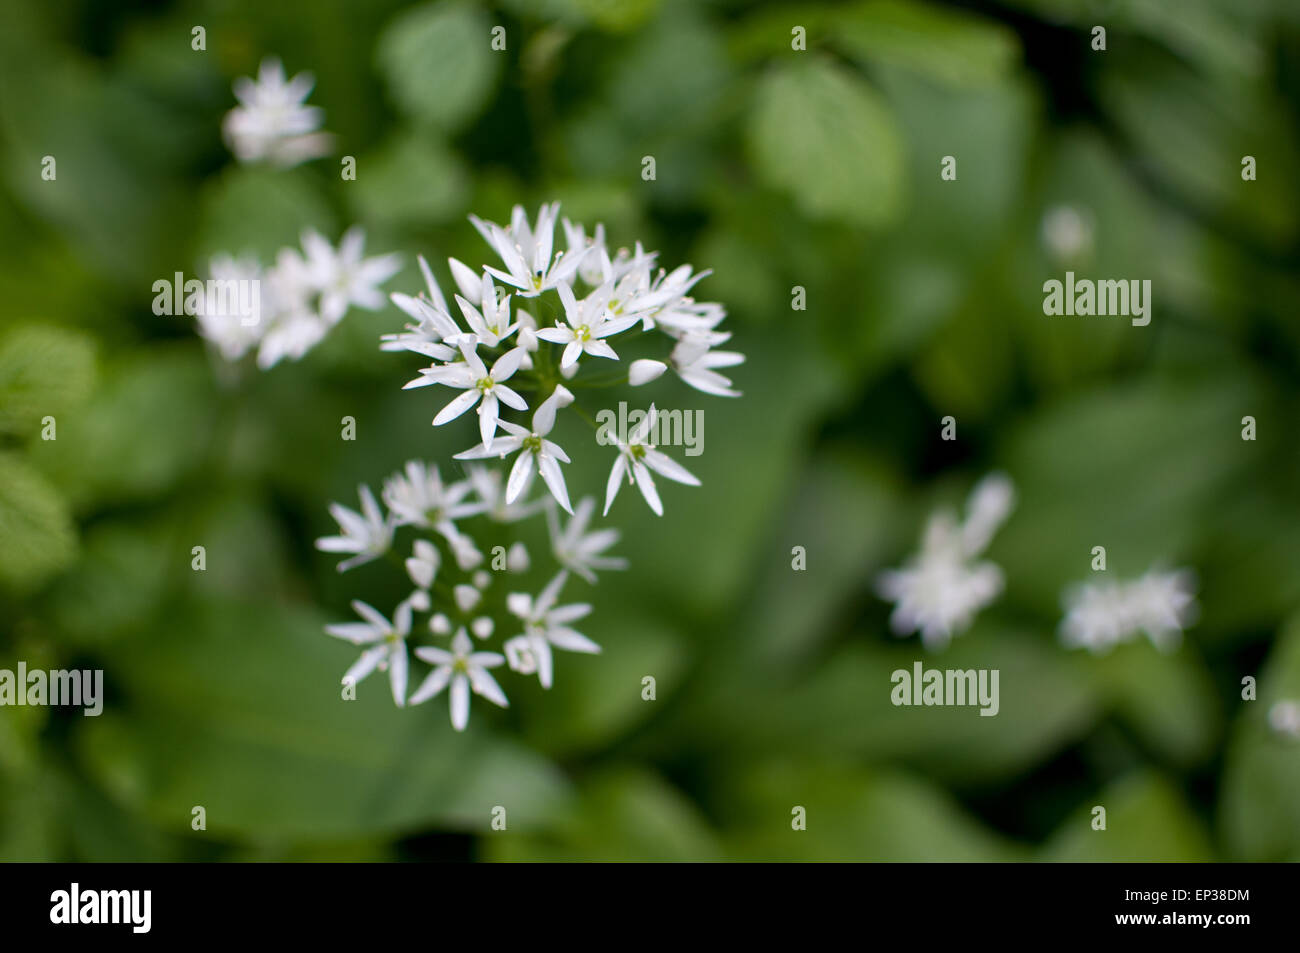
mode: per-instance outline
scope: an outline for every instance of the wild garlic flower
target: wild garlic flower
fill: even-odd
[[[1268,713],[1268,722],[1273,731],[1285,738],[1294,741],[1300,741],[1300,701],[1284,699],[1274,703]]]
[[[353,553],[340,570],[384,556],[413,590],[391,630],[413,644],[414,664],[431,666],[406,704],[415,705],[449,689],[453,728],[465,729],[472,693],[503,707],[510,704],[494,670],[536,677],[544,689],[553,686],[556,650],[592,655],[600,652],[599,643],[573,627],[593,611],[588,601],[559,602],[568,585],[596,584],[598,571],[627,569],[627,559],[609,553],[621,536],[616,529],[592,526],[597,500],[589,493],[573,508],[565,469],[571,453],[615,445],[605,499],[607,512],[623,480],[635,483],[655,513],[665,512],[652,473],[694,487],[699,480],[659,448],[655,403],[623,438],[602,436],[599,405],[580,406],[579,397],[608,386],[649,386],[670,368],[697,390],[725,397],[740,394],[717,369],[741,364],[744,355],[714,350],[731,336],[717,328],[726,315],[722,306],[687,297],[707,274],[685,265],[669,273],[657,267],[657,252],[607,248],[605,230],[564,221],[564,251],[554,249],[559,204],[543,206],[534,223],[516,206],[506,227],[470,217],[500,262],[474,267],[447,258],[451,284],[441,285],[425,257],[418,257],[424,287],[414,294],[390,293],[390,300],[409,320],[402,330],[381,336],[379,347],[386,352],[416,354],[428,362],[405,389],[441,385],[461,392],[432,416],[435,427],[449,426],[477,406],[477,441],[442,466],[413,460],[383,483],[383,512],[366,489],[360,515],[335,504],[341,535],[319,539],[319,549]],[[308,294],[300,309],[333,314],[341,301],[367,308],[374,302],[375,274],[351,248],[332,254],[310,242],[303,257],[296,254],[286,273],[331,290],[328,309]],[[534,598],[527,577],[547,571],[524,547],[517,524],[545,513],[550,541],[551,577]],[[498,572],[508,573],[522,585],[492,585]],[[366,665],[390,665],[390,656],[363,656]],[[589,426],[596,431],[587,443],[572,436]],[[331,267],[336,274],[330,283],[319,276]],[[395,551],[398,533],[412,536]],[[562,526],[559,510],[571,515]]]
[[[208,265],[208,290],[201,313],[196,314],[197,330],[225,360],[235,362],[256,348],[258,366],[265,371],[286,358],[297,361],[325,337],[353,306],[376,311],[385,303],[378,287],[400,268],[399,255],[363,257],[364,233],[356,226],[344,234],[337,250],[320,234],[308,228],[301,236],[305,255],[294,248],[281,248],[272,267],[266,268],[250,257],[236,260],[225,254],[214,257]]]
[[[896,604],[890,622],[895,635],[905,636],[918,631],[927,650],[934,651],[945,648],[952,638],[968,629],[976,614],[996,599],[1003,589],[1002,569],[989,561],[977,561],[1015,505],[1014,485],[1004,474],[991,474],[979,482],[969,497],[965,522],[959,522],[954,512],[945,509],[932,514],[926,527],[919,552],[898,569],[884,571],[877,576],[876,587],[879,596]]]
[[[701,481],[649,442],[648,438],[655,430],[659,413],[652,403],[645,416],[631,431],[626,442],[613,437],[620,451],[614,462],[607,483],[604,513],[607,514],[624,480],[636,485],[654,513],[663,516],[663,507],[651,471],[657,472],[678,483],[699,487]]]
[[[405,703],[408,674],[408,661],[406,639],[412,628],[412,602],[406,601],[398,605],[391,624],[382,614],[366,603],[354,599],[352,607],[365,622],[328,625],[324,628],[327,633],[355,644],[368,646],[359,659],[343,676],[343,682],[355,685],[376,669],[388,669],[394,702],[400,707]]]
[[[310,73],[301,73],[287,81],[279,59],[267,58],[262,61],[257,80],[241,77],[232,85],[239,104],[227,114],[223,123],[223,132],[228,145],[241,162],[266,160],[284,168],[328,154],[332,146],[332,136],[317,131],[323,120],[323,110],[304,104],[315,83]]]
[[[1181,643],[1183,631],[1194,619],[1197,611],[1194,574],[1189,569],[1169,572],[1152,569],[1140,577],[1126,582],[1107,580],[1076,585],[1067,589],[1063,600],[1067,612],[1060,626],[1060,639],[1069,648],[1084,647],[1095,653],[1103,653],[1144,633],[1159,650],[1170,651]]]

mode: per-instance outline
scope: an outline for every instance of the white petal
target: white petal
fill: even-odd
[[[433,426],[441,426],[462,415],[477,403],[482,393],[477,388],[464,391],[442,409],[433,420]]]
[[[469,715],[469,684],[467,676],[462,673],[457,673],[451,682],[450,699],[450,707],[451,721],[455,730],[462,731],[466,728]]]

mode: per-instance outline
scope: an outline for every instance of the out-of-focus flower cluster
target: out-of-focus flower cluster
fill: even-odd
[[[373,311],[384,307],[384,298],[379,286],[400,268],[400,256],[391,255],[363,258],[364,234],[358,226],[345,233],[337,249],[313,229],[302,233],[302,250],[291,247],[280,249],[273,264],[266,268],[256,258],[224,255],[213,258],[208,267],[209,287],[231,287],[231,294],[207,294],[207,304],[197,313],[198,331],[226,360],[236,361],[255,348],[258,366],[266,370],[285,358],[297,360],[317,344],[354,306]],[[255,289],[251,295],[237,289]]]
[[[1066,615],[1061,624],[1060,635],[1063,644],[1070,648],[1083,647],[1097,653],[1105,652],[1144,633],[1159,650],[1169,651],[1181,644],[1183,630],[1194,620],[1197,611],[1194,574],[1187,570],[1163,571],[1153,569],[1131,581],[1108,580],[1077,585],[1066,591],[1065,599]]]
[[[245,162],[267,161],[277,166],[288,167],[327,154],[332,146],[332,136],[318,131],[323,121],[323,110],[304,104],[314,85],[314,78],[308,73],[301,73],[287,81],[279,59],[267,58],[260,64],[258,80],[240,77],[234,84],[234,92],[240,104],[228,113],[223,121],[223,134],[230,149],[239,160]]]

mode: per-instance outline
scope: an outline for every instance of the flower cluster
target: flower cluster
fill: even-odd
[[[742,363],[743,354],[715,349],[731,336],[717,328],[727,313],[720,304],[696,301],[688,292],[708,274],[684,265],[670,272],[655,269],[657,254],[637,246],[610,254],[601,225],[589,237],[584,226],[562,221],[568,250],[554,249],[559,203],[542,207],[533,226],[521,206],[515,206],[509,227],[470,218],[502,263],[475,271],[454,258],[448,264],[458,292],[452,296],[465,326],[458,322],[426,260],[419,259],[426,287],[417,297],[394,293],[391,300],[416,322],[382,340],[383,349],[413,352],[433,360],[405,388],[439,385],[459,392],[435,415],[432,424],[441,427],[474,408],[478,416],[480,442],[455,456],[461,460],[515,457],[506,486],[507,505],[525,496],[537,474],[563,510],[572,511],[562,465],[571,462],[565,450],[549,438],[559,413],[575,403],[574,392],[562,382],[575,380],[575,387],[624,383],[642,387],[672,368],[686,384],[711,395],[740,396],[718,369]],[[637,486],[651,509],[661,516],[663,509],[652,473],[683,484],[698,485],[699,480],[648,441],[657,415],[652,403],[640,424],[618,444],[606,490],[606,513],[624,479]],[[657,331],[671,342],[665,360],[642,358],[629,362],[627,371],[600,378],[578,376],[587,367],[602,361],[623,362],[612,343]],[[510,422],[502,417],[502,408],[531,413],[531,419]],[[539,318],[539,306],[554,308],[550,321]],[[553,291],[557,302],[542,298]]]
[[[196,315],[199,331],[227,361],[235,361],[256,347],[258,366],[266,370],[285,358],[297,360],[320,341],[354,306],[373,311],[384,307],[384,297],[378,287],[400,268],[400,257],[393,254],[363,258],[364,234],[358,226],[344,234],[337,249],[316,231],[306,230],[302,236],[302,251],[291,247],[280,250],[272,267],[266,268],[254,258],[215,257],[208,265],[209,282],[218,286],[257,288],[255,296],[207,294],[207,303]],[[255,302],[251,308],[243,307],[250,301]]]
[[[316,540],[319,550],[348,555],[338,566],[340,572],[385,556],[404,569],[413,589],[388,618],[364,601],[351,603],[361,621],[326,626],[326,633],[364,647],[361,655],[342,678],[352,686],[376,670],[387,671],[393,698],[397,706],[420,704],[449,688],[451,720],[457,731],[467,727],[470,693],[507,708],[508,700],[490,670],[503,665],[522,675],[536,674],[543,688],[552,687],[554,649],[597,654],[601,647],[571,626],[592,611],[587,603],[556,605],[571,572],[595,583],[595,570],[626,569],[626,561],[604,553],[620,539],[617,529],[587,531],[595,500],[584,498],[567,524],[561,527],[554,502],[544,498],[524,505],[505,503],[499,473],[472,463],[466,479],[444,484],[437,466],[411,461],[384,483],[380,502],[366,485],[359,488],[360,512],[335,503],[330,509],[341,533]],[[521,573],[530,569],[531,557],[522,542],[496,547],[488,572],[485,554],[466,528],[467,520],[506,525],[530,518],[545,508],[553,555],[560,568],[537,596],[512,590],[501,600],[492,600],[492,583],[498,572]],[[499,651],[474,651],[474,640],[487,641],[498,631],[497,615],[508,619],[509,635]],[[410,654],[432,666],[430,672],[408,698]],[[394,549],[397,532],[409,529],[413,534],[408,557],[401,559]],[[416,633],[427,633],[432,640],[451,637],[447,648],[429,645],[408,648]],[[495,601],[503,614],[488,609]]]
[[[1153,569],[1136,579],[1125,582],[1107,581],[1077,585],[1066,591],[1065,599],[1066,615],[1060,626],[1060,636],[1063,644],[1070,648],[1085,647],[1096,653],[1106,652],[1119,643],[1130,641],[1143,631],[1159,650],[1168,651],[1180,645],[1183,631],[1196,615],[1195,577],[1188,569],[1170,572]]]
[[[926,527],[919,552],[901,568],[882,572],[877,579],[877,594],[896,605],[891,617],[891,627],[902,637],[918,631],[927,650],[943,649],[953,637],[968,629],[976,614],[1000,595],[1003,587],[1002,569],[988,561],[977,561],[1015,505],[1015,489],[1009,478],[1001,474],[991,474],[979,482],[970,495],[965,522],[959,522],[955,513],[945,510],[933,513]]]
[[[223,122],[223,134],[232,152],[242,162],[267,161],[286,168],[327,154],[332,146],[332,136],[318,131],[323,119],[323,110],[303,104],[315,84],[310,73],[301,73],[287,81],[279,59],[267,58],[260,64],[258,80],[240,77],[234,84],[234,93],[240,104],[228,113]]]
[[[431,419],[434,426],[444,426],[474,409],[478,419],[476,442],[454,456],[466,477],[445,483],[437,465],[413,461],[386,481],[379,499],[361,486],[359,512],[335,503],[330,509],[340,533],[317,540],[319,550],[345,555],[340,571],[383,557],[402,568],[414,589],[388,617],[362,601],[352,603],[361,621],[328,626],[326,632],[364,647],[343,681],[354,684],[376,670],[387,671],[395,704],[414,705],[447,691],[455,730],[466,728],[471,694],[505,708],[509,703],[493,670],[536,676],[543,689],[554,684],[554,650],[597,654],[601,647],[572,626],[592,610],[586,602],[560,604],[562,591],[574,575],[594,584],[597,571],[626,569],[626,560],[606,553],[620,539],[617,529],[589,529],[597,501],[586,495],[573,506],[564,469],[571,457],[554,439],[557,418],[566,411],[596,426],[574,392],[618,384],[643,386],[672,369],[685,383],[708,394],[740,396],[720,370],[744,362],[743,354],[715,349],[731,336],[717,328],[726,315],[722,305],[694,301],[689,292],[706,274],[686,265],[669,272],[656,267],[657,252],[606,248],[604,230],[562,221],[566,249],[555,249],[559,204],[543,206],[534,223],[516,206],[508,227],[470,217],[498,260],[476,269],[449,258],[454,291],[450,304],[426,259],[418,259],[425,286],[416,296],[394,293],[389,297],[413,322],[380,340],[382,351],[415,353],[430,361],[405,388],[441,387],[456,393]],[[700,485],[694,476],[651,442],[658,414],[653,403],[628,434],[592,446],[611,445],[614,452],[604,501],[607,514],[623,481],[634,483],[655,514],[664,513],[654,474],[686,485]],[[527,571],[532,561],[523,543],[512,536],[484,554],[477,525],[508,524],[545,515],[556,571],[537,594],[512,590],[497,598],[496,576]],[[633,339],[667,340],[664,357],[631,358]],[[409,694],[410,653],[430,667],[422,682]],[[394,551],[396,534],[408,528],[416,534],[404,559]],[[500,651],[475,647],[501,634]],[[407,648],[417,634],[433,643]]]

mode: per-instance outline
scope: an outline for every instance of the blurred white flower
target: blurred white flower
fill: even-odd
[[[392,515],[396,526],[409,525],[433,529],[450,542],[462,535],[455,525],[455,521],[482,513],[485,507],[482,503],[467,500],[473,489],[467,480],[444,485],[437,465],[427,466],[423,461],[411,460],[405,464],[404,473],[394,474],[385,481],[382,496]]]
[[[1277,701],[1270,709],[1268,715],[1269,724],[1273,731],[1292,740],[1300,741],[1300,702],[1290,699]]]
[[[413,555],[405,560],[405,566],[409,576],[414,584],[421,590],[428,590],[431,586],[440,564],[441,558],[437,549],[430,541],[422,539],[416,539],[413,545]]]
[[[717,372],[717,368],[739,365],[745,361],[745,355],[736,352],[722,351],[712,351],[707,344],[682,340],[674,348],[670,357],[671,366],[686,384],[700,391],[718,396],[739,397],[742,393],[733,389],[731,380]]]
[[[617,543],[621,534],[617,529],[609,528],[587,533],[587,527],[595,508],[595,500],[591,497],[584,497],[578,504],[565,528],[561,529],[553,509],[547,508],[547,519],[553,554],[562,566],[575,572],[590,583],[596,583],[596,570],[625,570],[629,566],[626,558],[601,555],[611,546]]]
[[[326,552],[355,553],[353,557],[338,564],[337,570],[342,572],[383,555],[392,547],[393,527],[391,519],[382,512],[368,486],[360,484],[358,491],[362,508],[360,514],[338,503],[330,503],[329,511],[339,525],[342,535],[318,538],[315,543],[317,549]]]
[[[567,579],[567,571],[560,571],[535,599],[524,593],[511,593],[507,599],[507,610],[524,622],[524,632],[516,638],[525,640],[527,650],[535,661],[540,683],[545,688],[551,688],[553,676],[552,646],[565,650],[592,654],[600,652],[600,647],[584,635],[573,629],[569,624],[583,618],[590,613],[592,607],[588,604],[555,605],[561,590]]]
[[[374,311],[384,307],[384,296],[379,286],[401,268],[401,255],[393,254],[363,258],[365,232],[357,225],[344,232],[337,251],[321,234],[309,229],[305,231],[302,238],[310,287],[319,294],[318,312],[322,320],[331,325],[337,323],[352,306]]]
[[[1197,608],[1195,598],[1195,576],[1188,570],[1165,572],[1153,569],[1137,579],[1125,582],[1107,580],[1077,585],[1067,589],[1064,598],[1066,614],[1060,625],[1060,636],[1063,644],[1070,648],[1084,647],[1096,653],[1104,652],[1143,633],[1162,651],[1172,650],[1180,644],[1183,631],[1195,618]]]
[[[417,656],[435,667],[411,697],[409,704],[416,705],[436,696],[450,684],[450,715],[454,730],[463,731],[467,725],[469,715],[470,691],[505,709],[509,704],[507,698],[489,670],[504,663],[504,656],[494,652],[473,652],[471,641],[465,629],[460,628],[453,639],[450,651],[433,647],[421,647],[414,649]]]
[[[328,154],[332,146],[332,136],[317,131],[323,120],[323,110],[303,104],[315,84],[310,73],[300,73],[287,82],[281,62],[273,57],[262,60],[257,81],[240,76],[233,84],[234,93],[240,104],[228,113],[223,122],[223,134],[232,151],[241,162],[268,160],[277,165],[287,167]]]
[[[932,651],[945,647],[954,636],[966,631],[978,612],[996,599],[1004,587],[1001,569],[989,561],[976,562],[1014,506],[1014,485],[1004,474],[991,474],[980,481],[969,496],[966,522],[959,523],[951,511],[934,512],[927,523],[919,552],[898,569],[887,570],[877,575],[876,588],[881,598],[895,603],[890,626],[899,637],[919,632],[924,646]]]

